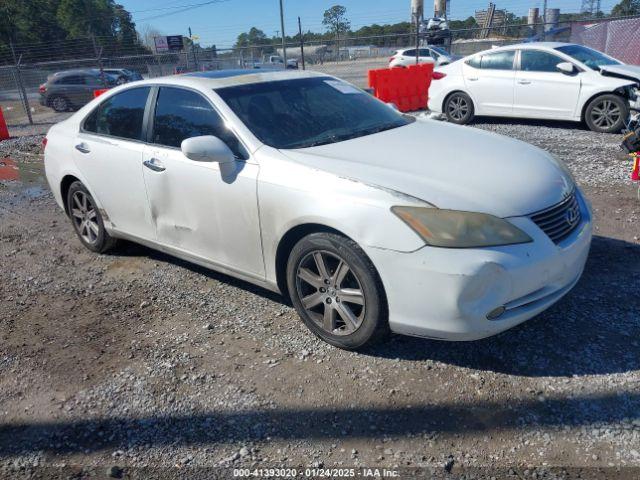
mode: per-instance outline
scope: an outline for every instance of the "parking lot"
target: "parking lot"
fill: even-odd
[[[380,467],[422,470],[435,475],[471,475],[502,478],[637,478],[640,473],[640,203],[629,179],[630,161],[619,148],[620,136],[596,134],[574,124],[480,119],[472,126],[518,138],[549,151],[566,162],[594,206],[596,234],[584,277],[571,293],[543,315],[496,337],[474,343],[447,343],[399,336],[364,353],[348,353],[319,342],[302,324],[294,310],[277,295],[223,275],[194,266],[127,242],[108,255],[94,255],[82,247],[43,181],[42,158],[38,154],[39,135],[0,143],[0,157],[10,156],[18,168],[19,180],[0,182],[0,368],[0,472],[53,476],[84,475],[88,469],[103,474],[166,478],[190,474],[229,476],[207,467]]]

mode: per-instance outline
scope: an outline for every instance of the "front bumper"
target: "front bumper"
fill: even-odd
[[[390,328],[394,333],[456,341],[475,340],[491,336],[513,327],[537,315],[562,298],[578,281],[583,271],[589,251],[592,235],[591,210],[579,194],[582,221],[570,235],[558,244],[553,243],[528,217],[510,218],[512,223],[530,235],[534,242],[526,244],[480,249],[446,249],[426,246],[414,252],[407,253],[371,248],[365,250],[378,269],[384,285],[388,303]],[[486,315],[500,307],[505,307],[504,313],[494,320],[489,320]]]

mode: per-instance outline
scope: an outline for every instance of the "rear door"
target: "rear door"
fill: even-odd
[[[73,153],[76,164],[88,183],[88,188],[102,206],[109,221],[115,229],[142,239],[155,240],[155,232],[151,220],[142,171],[143,152],[145,148],[143,130],[145,109],[150,91],[149,86],[129,89],[108,98],[99,105],[84,121],[75,141]]]
[[[262,278],[264,274],[257,196],[258,165],[251,158],[244,147],[209,100],[195,90],[171,86],[161,86],[157,92],[150,129],[149,144],[144,153],[144,176],[151,210],[158,241],[186,253],[230,269]],[[204,135],[213,135],[223,140],[235,154],[235,164],[223,166],[214,162],[198,162],[184,156],[179,146],[184,139]]]
[[[541,50],[523,49],[520,53],[519,68],[516,74],[514,102],[514,115],[535,118],[558,119],[573,119],[580,95],[581,85],[581,76],[578,69],[571,75],[560,72],[557,68],[558,64],[567,61],[552,53]]]
[[[483,115],[509,116],[513,114],[515,73],[514,66],[516,54],[516,50],[504,50],[506,51],[491,52],[473,57],[463,63],[463,74],[466,87],[474,102],[476,114]]]

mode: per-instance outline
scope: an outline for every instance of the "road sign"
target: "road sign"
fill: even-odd
[[[182,51],[184,47],[183,41],[183,37],[180,35],[174,35],[170,36],[158,36],[154,37],[156,52],[178,51]]]

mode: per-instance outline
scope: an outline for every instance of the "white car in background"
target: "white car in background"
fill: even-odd
[[[106,252],[118,238],[128,239],[289,296],[307,327],[327,343],[354,350],[393,332],[449,340],[471,340],[493,335],[534,317],[564,296],[580,279],[589,250],[592,232],[590,207],[563,164],[544,151],[521,142],[479,130],[405,116],[358,88],[334,77],[312,72],[242,70],[205,72],[145,80],[111,89],[47,132],[45,148],[45,173],[58,205],[66,212],[82,245],[95,252]]]
[[[466,124],[476,115],[574,121],[586,123],[591,130],[606,133],[616,133],[625,126],[631,108],[640,109],[640,66],[627,65],[609,56],[584,46],[574,44],[545,42],[512,45],[480,52],[438,69],[434,74],[429,93],[429,109],[437,113],[443,113],[451,123]]]
[[[418,49],[418,56],[419,63],[433,63],[436,65],[445,65],[454,61],[454,57],[445,50],[439,47],[433,46],[426,46]],[[397,50],[389,60],[389,68],[400,67],[407,67],[416,63],[416,49],[414,48]]]

